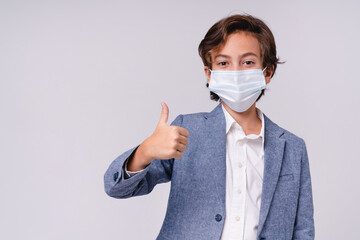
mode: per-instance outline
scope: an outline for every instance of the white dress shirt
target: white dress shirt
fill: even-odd
[[[259,218],[263,178],[264,160],[264,124],[263,115],[260,109],[256,108],[257,115],[262,122],[262,127],[259,135],[253,134],[246,135],[241,127],[232,117],[222,105],[226,121],[226,211],[226,215],[221,240],[256,240]]]
[[[257,231],[259,219],[263,178],[264,160],[264,124],[263,115],[260,109],[256,108],[257,115],[262,122],[262,127],[259,135],[253,134],[246,135],[241,127],[232,117],[222,105],[222,109],[224,113],[226,121],[226,212],[221,240],[255,240],[257,235]],[[127,170],[127,160],[125,166],[126,179],[142,171],[132,172]]]

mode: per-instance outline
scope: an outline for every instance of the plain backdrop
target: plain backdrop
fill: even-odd
[[[356,238],[360,225],[359,197],[360,142],[359,138],[360,106],[359,51],[360,35],[359,1],[136,1],[86,0],[58,1],[0,1],[0,222],[0,239],[60,240],[65,239],[156,239],[165,215],[170,183],[159,185],[149,195],[123,200],[111,198],[104,193],[103,176],[110,163],[123,152],[140,143],[153,132],[160,117],[161,101],[165,101],[170,108],[169,123],[179,114],[211,111],[218,104],[210,100],[201,60],[197,52],[198,45],[209,28],[221,18],[237,13],[247,13],[259,17],[267,23],[274,33],[279,57],[287,63],[278,66],[277,72],[257,106],[274,122],[304,139],[307,145],[313,187],[316,239],[338,240]]]

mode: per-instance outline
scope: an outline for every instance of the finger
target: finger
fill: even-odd
[[[174,157],[174,158],[178,159],[182,158],[182,153],[178,151],[177,151]]]
[[[176,147],[177,151],[184,152],[186,149],[186,145],[179,143],[179,145],[178,143]]]
[[[182,144],[187,145],[189,141],[188,141],[187,137],[180,135],[179,136],[178,142]]]
[[[169,112],[169,109],[166,103],[164,102],[161,103],[162,107],[161,115],[160,117],[159,124],[163,124],[167,125]]]
[[[179,133],[183,136],[188,137],[189,135],[189,133],[185,128],[179,127],[177,128]]]

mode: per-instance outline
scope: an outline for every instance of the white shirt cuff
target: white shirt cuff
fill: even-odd
[[[134,172],[130,171],[127,170],[128,160],[128,158],[125,162],[125,167],[124,171],[125,169],[125,175],[126,173],[127,177],[131,177],[145,170],[143,169],[139,171]]]

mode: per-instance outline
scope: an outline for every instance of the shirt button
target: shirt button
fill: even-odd
[[[239,146],[243,146],[244,145],[243,141],[239,141]]]
[[[239,221],[240,219],[239,215],[238,217],[237,215],[235,218],[236,221]]]
[[[238,194],[241,194],[242,193],[241,189],[239,189],[237,190]]]
[[[240,163],[238,163],[238,167],[241,168],[242,168],[242,164]]]
[[[222,216],[219,214],[218,213],[215,217],[215,219],[218,223],[219,222],[222,220]]]

